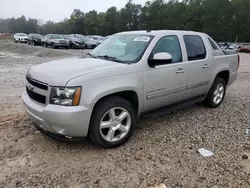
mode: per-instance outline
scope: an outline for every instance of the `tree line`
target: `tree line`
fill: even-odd
[[[157,30],[161,29],[184,30],[190,30],[204,32],[208,34],[218,41],[233,41],[237,38],[239,42],[250,42],[250,0],[185,0],[181,1],[175,0],[171,0],[167,1],[161,0],[148,1],[144,5],[136,4],[131,0],[129,0],[125,6],[119,10],[115,7],[111,7],[105,12],[98,12],[94,10],[87,13],[85,13],[78,9],[74,10],[69,18],[67,18],[60,22],[47,21],[46,23],[42,24],[40,20],[28,18],[27,20],[24,16],[18,18],[0,19],[0,32],[7,32],[14,33],[18,32],[31,33],[38,33],[43,34],[54,33],[67,34],[74,33],[87,35],[91,35],[95,34],[104,36],[123,31],[138,30]]]

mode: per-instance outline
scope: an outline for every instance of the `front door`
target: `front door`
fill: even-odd
[[[166,52],[172,55],[172,62],[170,63],[159,65],[152,68],[149,66],[145,66],[143,71],[144,89],[144,111],[146,111],[171,104],[185,99],[185,93],[187,89],[187,80],[186,69],[187,63],[183,63],[182,54],[178,37],[174,35],[166,36],[160,39],[153,50],[149,58],[153,58],[154,54],[162,52]]]

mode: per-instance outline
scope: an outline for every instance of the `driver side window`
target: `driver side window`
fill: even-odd
[[[180,44],[177,36],[168,36],[161,38],[156,45],[151,55],[152,57],[157,53],[166,52],[170,54],[171,54],[172,58],[172,63],[175,63],[182,62],[182,54]]]

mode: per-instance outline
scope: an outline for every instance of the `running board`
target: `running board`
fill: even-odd
[[[161,116],[169,113],[176,110],[186,107],[199,102],[204,101],[206,94],[205,94],[198,96],[187,100],[176,103],[166,106],[162,107],[152,110],[142,113],[140,117],[144,119],[149,118],[156,116]]]

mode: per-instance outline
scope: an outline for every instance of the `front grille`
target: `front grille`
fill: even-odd
[[[40,103],[45,104],[46,101],[46,97],[44,96],[34,92],[30,90],[26,87],[27,94],[28,94],[30,98]]]
[[[48,86],[46,84],[32,80],[27,76],[26,78],[28,82],[32,85],[44,90],[48,90]]]
[[[59,43],[66,43],[66,41],[64,40],[60,40]]]

